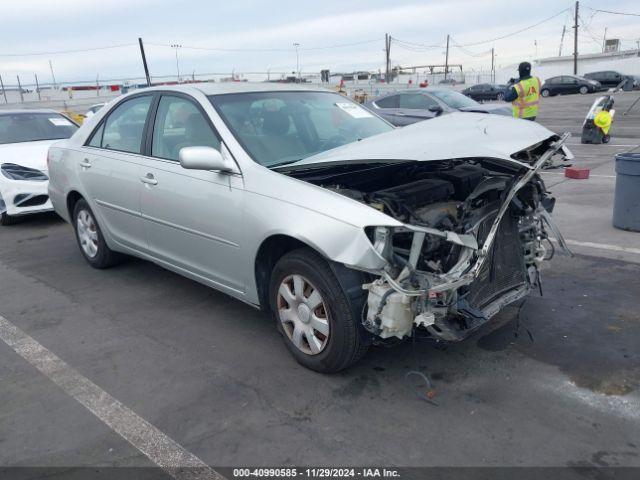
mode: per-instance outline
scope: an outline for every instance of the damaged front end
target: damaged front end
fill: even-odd
[[[548,196],[543,183],[537,174],[561,148],[566,136],[546,144],[544,152],[535,158],[526,170],[515,175],[492,169],[480,161],[476,165],[465,164],[437,173],[435,178],[453,179],[453,198],[443,202],[438,201],[411,212],[412,221],[399,228],[375,227],[370,234],[375,249],[388,263],[378,280],[363,286],[368,290],[367,310],[363,323],[368,331],[382,338],[411,336],[414,328],[426,329],[433,337],[448,341],[461,341],[488,321],[505,306],[526,296],[533,286],[541,288],[540,265],[552,255],[553,247],[547,234],[550,228],[562,248],[570,254],[549,215],[555,200]]]
[[[366,330],[382,339],[411,337],[415,328],[426,330],[432,337],[447,341],[461,341],[488,321],[505,306],[526,296],[533,287],[541,288],[540,265],[555,253],[548,232],[552,232],[561,247],[569,253],[550,216],[555,200],[550,197],[538,172],[551,163],[554,156],[565,157],[564,137],[555,136],[514,154],[509,158],[473,158],[369,164],[365,166],[340,166],[331,170],[316,170],[296,175],[304,180],[345,196],[378,210],[400,222],[399,226],[372,226],[365,229],[376,256],[384,260],[384,268],[375,271],[367,270],[373,280],[362,287],[368,291],[362,322]]]

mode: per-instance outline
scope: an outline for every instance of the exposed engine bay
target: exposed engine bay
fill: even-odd
[[[375,250],[387,263],[384,272],[370,272],[372,281],[362,286],[369,294],[361,319],[365,329],[380,338],[403,338],[412,335],[415,328],[426,330],[433,337],[448,341],[462,340],[486,322],[505,306],[527,295],[533,287],[541,289],[540,264],[553,256],[555,249],[549,238],[550,230],[563,249],[568,251],[550,216],[555,200],[547,191],[538,173],[560,149],[564,140],[556,138],[513,156],[520,163],[484,158],[346,166],[329,170],[300,172],[294,176],[365,204],[403,223],[403,227],[371,226],[366,232]]]

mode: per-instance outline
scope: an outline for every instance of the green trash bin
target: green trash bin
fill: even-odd
[[[635,231],[640,232],[640,153],[622,153],[615,156],[616,181],[614,202],[613,219],[613,223],[614,227],[630,231]]]

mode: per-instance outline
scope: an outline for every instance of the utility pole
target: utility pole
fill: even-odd
[[[557,56],[561,57],[562,55],[562,53],[563,43],[566,31],[566,25],[563,25],[563,27],[560,44],[559,49],[559,55]]]
[[[449,33],[447,36],[446,45],[445,64],[445,68],[444,77],[445,81],[447,79],[448,71],[449,50],[449,48],[450,36]]]
[[[391,40],[391,36],[387,33],[385,33],[385,82],[389,84],[390,78],[390,54]]]
[[[52,64],[52,62],[53,61],[49,60],[49,64],[52,77],[53,85],[54,89],[57,89],[56,81]]]
[[[491,52],[491,74],[492,82],[495,82],[495,64],[494,60],[495,56],[494,47],[492,47]]]
[[[138,41],[139,39],[139,45],[141,53],[143,64],[144,69],[146,77],[147,85],[149,88],[151,85],[151,81],[148,67],[144,48],[142,39],[139,36]]]
[[[21,103],[24,103],[24,98],[23,91],[22,89],[20,79],[18,74],[17,76],[18,88],[21,100]]]
[[[4,87],[3,81],[1,75],[0,76],[0,88],[2,89],[3,97],[4,95],[5,104],[9,103],[8,102],[6,94],[6,91]]]
[[[36,89],[37,93],[39,102],[41,99],[40,89],[39,86],[37,74],[34,73],[35,79]]]
[[[607,31],[607,27],[605,27],[604,32],[603,38],[602,51],[604,54],[606,47],[606,41]]]
[[[297,79],[299,83],[300,81],[300,76],[299,57],[299,50],[300,44],[296,42],[293,45],[295,49],[296,55],[296,69]]]
[[[178,53],[178,49],[182,47],[182,45],[178,44],[172,44],[171,47],[175,49],[176,64],[177,72],[177,82],[180,83],[180,75],[179,64]]]
[[[579,1],[576,1],[575,4],[574,28],[574,55],[573,53],[574,59],[574,66],[573,70],[574,75],[577,75],[578,71],[578,30],[579,8]]]

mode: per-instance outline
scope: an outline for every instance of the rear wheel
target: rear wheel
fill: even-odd
[[[496,96],[496,100],[499,101],[503,101],[504,99],[504,94],[500,92]]]
[[[361,358],[366,351],[367,346],[361,337],[358,320],[350,303],[338,280],[327,262],[321,257],[310,249],[300,249],[283,256],[276,264],[271,276],[270,289],[270,305],[279,330],[289,351],[300,364],[310,369],[324,373],[333,373],[348,367]]]
[[[541,95],[544,97],[549,97],[550,95],[550,91],[547,89],[542,89],[541,91]]]
[[[579,90],[579,93],[584,95],[585,94],[589,93],[589,88],[586,86],[581,86]]]
[[[75,230],[77,242],[86,261],[93,267],[99,269],[107,268],[116,264],[121,258],[120,254],[111,250],[106,244],[104,238],[93,213],[87,202],[83,199],[79,199],[75,206],[73,216],[73,225]]]

